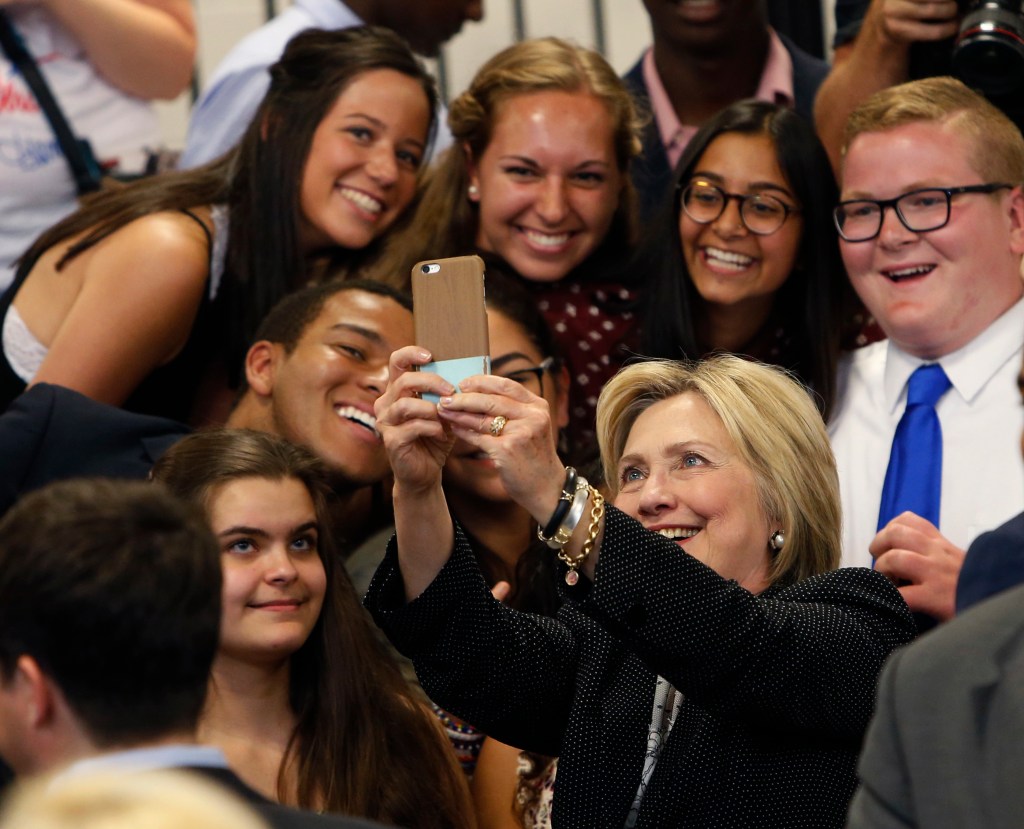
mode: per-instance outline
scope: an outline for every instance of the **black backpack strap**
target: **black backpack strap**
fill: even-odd
[[[21,37],[14,28],[4,11],[0,10],[0,46],[24,77],[49,122],[74,177],[79,197],[97,190],[101,187],[102,172],[88,141],[76,137],[31,54],[27,50]]]

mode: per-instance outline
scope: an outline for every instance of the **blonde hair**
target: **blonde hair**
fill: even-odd
[[[115,774],[111,772],[85,774],[61,780],[47,778],[19,787],[8,801],[0,818],[1,829],[178,829],[184,825],[192,829],[269,829],[268,824],[249,806],[225,788],[190,772],[169,770]]]
[[[619,480],[617,467],[633,425],[640,414],[658,402],[686,393],[698,394],[718,416],[744,462],[753,474],[761,509],[785,534],[784,548],[773,558],[769,576],[771,584],[788,584],[837,568],[840,556],[841,511],[836,466],[822,418],[806,389],[781,369],[729,355],[719,355],[697,362],[651,360],[629,366],[618,372],[603,388],[597,404],[597,435],[607,484],[614,496],[618,492]]]
[[[1004,113],[983,97],[953,77],[935,77],[910,82],[884,89],[870,97],[853,111],[846,122],[842,152],[844,157],[856,137],[863,133],[884,131],[912,123],[929,122],[948,127],[970,142],[971,150],[970,165],[987,181],[1016,185],[1024,180],[1024,140],[1019,129]]]
[[[478,70],[469,87],[450,104],[448,121],[454,142],[426,177],[418,204],[403,228],[390,236],[381,259],[370,271],[374,277],[407,289],[411,265],[423,258],[466,254],[475,248],[478,225],[477,207],[466,196],[470,178],[468,153],[478,160],[488,146],[502,104],[512,97],[546,91],[559,91],[593,95],[607,108],[613,127],[613,145],[620,172],[627,173],[631,160],[640,154],[642,121],[631,96],[619,77],[600,54],[558,38],[550,37],[519,42],[494,55]],[[624,246],[632,244],[636,235],[636,194],[627,175],[608,237]]]

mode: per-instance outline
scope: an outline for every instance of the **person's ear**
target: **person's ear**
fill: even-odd
[[[272,395],[278,365],[283,356],[283,350],[280,345],[265,340],[261,340],[252,345],[247,353],[245,361],[245,369],[247,382],[250,389],[259,396],[268,397]]]
[[[54,713],[54,689],[50,679],[42,670],[34,658],[23,653],[17,660],[13,677],[10,682],[10,689],[14,692],[26,726],[36,729],[49,723]]]
[[[464,142],[462,146],[466,161],[468,183],[466,195],[470,202],[479,203],[480,197],[478,166],[475,160],[469,144]]]
[[[1011,249],[1015,255],[1024,255],[1024,190],[1018,185],[1011,190],[1008,200],[1011,240]]]

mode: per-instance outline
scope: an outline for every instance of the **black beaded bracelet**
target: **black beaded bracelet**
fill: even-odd
[[[575,468],[568,466],[566,470],[566,476],[561,497],[557,504],[551,517],[542,531],[544,537],[549,538],[555,534],[565,518],[570,508],[575,495],[577,476]]]

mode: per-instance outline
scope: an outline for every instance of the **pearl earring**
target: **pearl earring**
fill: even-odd
[[[471,200],[475,200],[479,198],[479,187],[475,184],[470,184],[467,190],[468,196]]]
[[[785,542],[785,535],[783,531],[779,530],[773,532],[769,539],[768,544],[769,548],[775,553],[777,553],[783,549]]]

